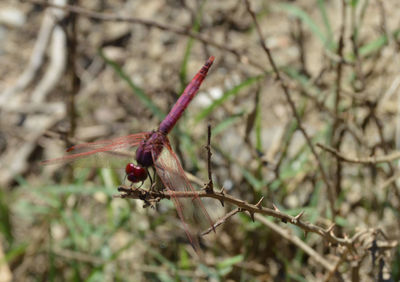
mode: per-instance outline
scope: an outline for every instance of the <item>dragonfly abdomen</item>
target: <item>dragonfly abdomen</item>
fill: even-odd
[[[185,89],[183,93],[174,105],[169,113],[161,123],[159,129],[162,133],[167,134],[170,132],[185,110],[190,102],[194,97],[198,91],[201,84],[205,78],[214,60],[214,56],[211,56],[196,75]]]

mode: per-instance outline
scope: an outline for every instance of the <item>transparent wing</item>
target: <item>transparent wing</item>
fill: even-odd
[[[74,162],[77,166],[86,167],[120,167],[126,165],[127,160],[133,161],[135,155],[133,152],[129,152],[128,149],[138,146],[141,141],[147,136],[147,133],[139,133],[126,136],[106,140],[102,140],[94,142],[79,144],[67,149],[67,154],[63,157],[47,160],[41,162],[42,165],[49,165],[53,164]]]
[[[206,210],[204,205],[199,197],[185,198],[172,197],[171,198],[174,203],[178,214],[183,224],[184,229],[192,245],[196,251],[200,251],[198,240],[197,241],[198,232],[213,225],[213,221]],[[188,180],[180,163],[180,162],[172,149],[166,136],[163,142],[164,147],[161,153],[157,156],[153,152],[153,159],[156,171],[163,183],[166,189],[171,192],[176,191],[186,191],[194,192],[196,191]]]

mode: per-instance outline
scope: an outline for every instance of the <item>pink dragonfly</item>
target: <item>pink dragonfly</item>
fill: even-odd
[[[152,183],[148,168],[153,167],[167,190],[170,192],[179,191],[196,191],[188,180],[178,158],[172,149],[167,135],[172,129],[196,94],[214,60],[214,56],[211,56],[187,86],[182,94],[166,117],[161,123],[158,129],[150,132],[143,132],[112,139],[80,144],[67,149],[68,155],[59,158],[43,161],[42,164],[50,164],[70,162],[87,157],[99,157],[103,155],[110,157],[109,153],[116,153],[120,150],[133,147],[137,147],[136,154],[136,164],[129,162],[125,168],[126,176],[129,181],[133,183],[142,182],[149,176]],[[194,225],[213,226],[213,223],[200,198],[185,199],[176,197],[171,197],[175,206],[189,240],[195,250],[199,251],[199,245],[197,239],[188,226],[188,224]]]

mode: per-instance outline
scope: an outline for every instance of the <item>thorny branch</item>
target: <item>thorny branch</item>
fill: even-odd
[[[333,224],[326,229],[308,222],[301,220],[304,212],[300,212],[298,215],[294,216],[289,215],[282,212],[275,206],[271,209],[262,206],[260,201],[256,204],[252,204],[227,194],[222,190],[218,192],[214,191],[211,193],[204,191],[188,192],[172,191],[149,191],[145,189],[126,186],[119,186],[118,191],[122,193],[115,197],[123,198],[138,199],[142,200],[148,205],[158,202],[163,199],[170,199],[171,197],[186,198],[213,198],[225,203],[226,202],[236,206],[241,210],[236,211],[247,211],[253,218],[255,213],[274,217],[279,219],[283,222],[293,224],[299,227],[304,231],[308,233],[315,233],[321,236],[331,243],[348,247],[353,249],[354,238],[341,238],[336,236],[333,231],[335,224]],[[218,221],[213,227],[219,226]]]

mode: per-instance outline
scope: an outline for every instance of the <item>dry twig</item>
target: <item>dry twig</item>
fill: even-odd
[[[314,261],[321,265],[326,269],[329,271],[333,271],[333,267],[332,262],[330,262],[323,257],[314,250],[303,241],[289,232],[289,231],[282,228],[280,226],[260,215],[255,215],[255,218],[262,223],[274,231],[300,248],[305,252],[311,257],[315,260]]]
[[[334,209],[334,200],[333,187],[330,182],[325,171],[321,161],[310,138],[307,133],[302,123],[299,113],[298,113],[294,102],[289,92],[289,89],[285,82],[282,78],[273,58],[270,50],[265,43],[260,26],[259,27],[258,21],[254,12],[251,8],[248,0],[244,0],[247,9],[252,18],[256,28],[259,37],[260,43],[266,54],[276,76],[276,78],[280,85],[285,95],[287,101],[297,122],[297,126],[303,135],[313,155],[317,162],[319,170],[321,174],[323,180],[327,187],[330,205],[331,210],[333,215],[335,214]]]
[[[340,112],[339,111],[339,107],[341,99],[342,85],[343,64],[341,60],[337,63],[336,70],[335,93],[334,110],[335,116],[338,117]],[[339,37],[337,53],[338,57],[343,58],[344,42],[344,38],[346,18],[346,4],[344,0],[341,0],[341,14],[340,33]],[[345,131],[341,127],[340,121],[337,117],[333,122],[331,139],[331,143],[334,148],[339,149],[341,145]],[[334,180],[335,184],[335,189],[332,189],[330,197],[334,197],[335,200],[337,194],[341,192],[342,172],[342,165],[340,160],[336,160],[336,168]]]
[[[205,191],[212,193],[214,188],[212,177],[211,162],[211,155],[212,157],[211,148],[211,127],[209,124],[208,126],[207,144],[205,147],[207,151],[207,162],[208,176],[209,180],[205,187]]]
[[[223,224],[230,218],[236,214],[242,211],[240,208],[236,208],[217,221],[211,226],[206,230],[201,233],[201,237],[202,236],[206,235],[213,231],[219,226]]]
[[[337,158],[343,161],[351,163],[362,164],[370,165],[371,164],[376,164],[395,161],[400,159],[400,152],[395,152],[391,154],[384,156],[377,156],[365,157],[359,158],[346,156],[346,155],[333,148],[323,144],[317,142],[317,146],[322,149],[332,154]]]

